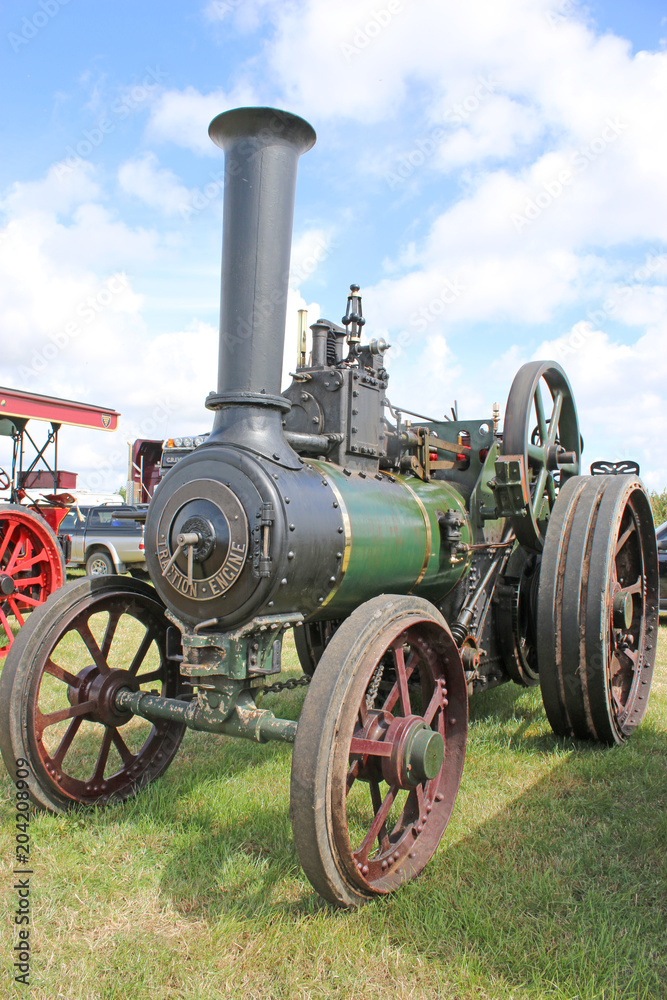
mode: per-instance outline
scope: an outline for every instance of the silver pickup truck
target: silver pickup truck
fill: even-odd
[[[58,531],[58,538],[65,554],[67,568],[84,566],[89,577],[130,571],[139,574],[146,569],[144,554],[144,526],[142,522],[118,517],[119,513],[125,514],[144,511],[142,507],[116,504],[112,506],[73,506],[60,524]]]

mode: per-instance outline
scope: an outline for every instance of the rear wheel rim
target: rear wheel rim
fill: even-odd
[[[655,660],[658,617],[658,571],[650,504],[641,481],[633,476],[611,476],[573,478],[561,492],[550,527],[541,567],[538,607],[538,641],[539,675],[545,709],[555,733],[614,744],[623,742],[641,721],[646,711]]]

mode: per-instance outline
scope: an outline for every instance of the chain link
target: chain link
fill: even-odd
[[[374,673],[366,693],[366,706],[368,711],[372,710],[374,705],[383,675],[384,671],[384,667],[382,663],[379,663]]]
[[[311,676],[304,674],[298,678],[291,678],[284,682],[278,682],[272,685],[267,685],[255,690],[264,694],[278,693],[284,690],[293,690],[298,687],[303,686],[307,686],[311,681]]]

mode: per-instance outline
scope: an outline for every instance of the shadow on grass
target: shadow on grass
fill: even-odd
[[[498,812],[480,823],[470,804],[467,816],[457,804],[453,827],[467,832],[454,843],[450,831],[422,875],[390,897],[370,904],[360,917],[371,941],[385,941],[417,963],[430,962],[461,983],[501,981],[538,997],[667,998],[667,957],[663,942],[667,914],[667,734],[647,719],[626,745],[610,750],[528,730],[543,713],[538,694],[509,685],[471,699],[472,741],[482,741],[511,766],[523,767],[527,752],[539,758],[539,779]],[[292,841],[288,802],[291,750],[282,744],[257,744],[190,732],[167,775],[126,804],[70,816],[66,823],[92,822],[97,828],[126,827],[134,840],[155,833],[160,863],[160,890],[184,919],[215,929],[222,915],[231,915],[258,930],[274,919],[296,923],[311,916],[348,922],[349,914],[331,909],[305,887]],[[297,716],[304,694],[297,692],[271,705],[278,714]],[[470,803],[484,787],[471,755],[465,778]]]
[[[549,997],[667,998],[667,955],[663,944],[667,913],[667,734],[647,721],[625,746],[611,749],[542,736],[517,737],[531,706],[516,713],[512,698],[506,703],[520,754],[529,747],[541,756],[558,751],[552,770],[493,817],[476,825],[474,814],[462,821],[472,832],[452,844],[443,843],[423,874],[391,897],[373,902],[363,914],[370,930],[419,962],[430,961],[467,981],[476,975]],[[261,925],[266,919],[302,919],[310,914],[347,921],[349,915],[329,908],[304,887],[292,842],[286,788],[277,801],[248,807],[241,816],[213,819],[214,811],[193,817],[181,827],[180,844],[165,865],[161,888],[182,916],[214,926],[224,913]],[[475,771],[466,778],[474,789]],[[173,805],[178,811],[178,785]]]
[[[656,998],[667,996],[667,954],[663,943],[667,916],[667,735],[648,722],[623,747],[611,749],[572,744],[574,750],[547,775],[469,835],[449,847],[443,845],[420,878],[406,886],[388,902],[387,930],[395,946],[450,966],[462,965],[520,986],[538,988],[543,996]]]

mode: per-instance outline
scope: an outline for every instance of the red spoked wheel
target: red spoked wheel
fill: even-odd
[[[308,691],[298,725],[292,764],[290,812],[296,849],[307,877],[320,895],[338,906],[352,907],[393,890],[419,873],[436,850],[451,814],[462,774],[467,730],[467,696],[464,671],[455,642],[441,614],[426,600],[401,596],[380,596],[361,606],[339,627],[323,654]]]
[[[0,505],[0,658],[6,655],[14,640],[15,631],[10,620],[12,616],[19,627],[25,623],[25,614],[44,602],[50,593],[62,586],[66,578],[64,557],[56,536],[46,521],[32,511],[18,504]]]
[[[175,755],[186,727],[182,724],[162,720],[154,724],[115,707],[115,694],[121,687],[151,692],[167,697],[178,697],[182,690],[178,663],[168,658],[166,650],[167,623],[163,605],[153,588],[145,583],[116,576],[84,578],[62,588],[31,616],[12,646],[0,678],[0,748],[8,769],[14,774],[15,761],[22,758],[30,769],[28,784],[32,800],[55,813],[77,805],[91,805],[124,800],[164,772]]]

